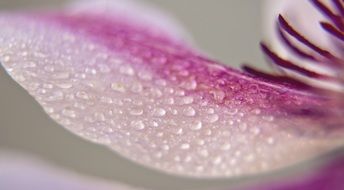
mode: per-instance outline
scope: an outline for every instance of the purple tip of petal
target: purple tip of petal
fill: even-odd
[[[344,24],[342,19],[344,19],[339,15],[338,15],[335,13],[327,6],[319,0],[311,0],[312,3],[325,15],[341,30],[343,31],[344,29]]]
[[[337,9],[340,13],[343,18],[344,16],[344,4],[343,0],[332,0],[332,2],[333,2]]]
[[[261,47],[263,51],[273,62],[275,64],[283,68],[291,70],[299,73],[305,76],[317,79],[326,80],[336,80],[336,78],[335,78],[317,73],[309,70],[305,68],[299,66],[292,62],[281,58],[266,45],[263,43],[261,43]]]
[[[305,90],[312,90],[314,87],[290,77],[281,75],[276,75],[268,73],[263,72],[248,65],[243,65],[242,68],[244,71],[254,76],[264,79],[266,79],[287,85],[288,86],[293,86],[293,88],[297,88]]]
[[[317,61],[315,57],[312,55],[308,53],[307,53],[303,50],[302,50],[291,42],[288,38],[284,33],[280,27],[277,28],[279,29],[277,29],[280,36],[280,37],[287,46],[295,53],[302,58],[308,59],[313,61]]]
[[[280,14],[278,20],[281,28],[296,39],[300,42],[308,47],[317,53],[321,55],[326,58],[333,60],[337,60],[339,58],[337,58],[331,53],[330,52],[319,47],[313,43],[311,42],[306,38],[294,29],[285,18],[281,15]],[[337,62],[333,62],[333,64],[337,64]]]
[[[270,184],[261,186],[257,185],[253,187],[249,188],[243,188],[240,190],[252,190],[250,189],[259,190],[343,190],[344,188],[344,156],[339,154],[338,157],[331,160],[326,164],[308,173],[296,174],[293,176],[286,177],[285,179],[281,179],[274,182],[270,182]]]
[[[341,31],[331,24],[327,22],[321,22],[321,24],[322,28],[335,37],[340,40],[344,42],[344,32]]]

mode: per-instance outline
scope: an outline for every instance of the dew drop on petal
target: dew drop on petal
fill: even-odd
[[[184,115],[189,116],[191,117],[196,115],[196,110],[192,107],[189,107],[185,108],[183,112],[184,112]]]
[[[141,130],[145,128],[145,124],[141,121],[132,121],[131,124],[131,126],[135,128],[136,129]]]
[[[119,83],[112,83],[111,86],[112,90],[114,90],[114,91],[123,93],[126,92],[126,89],[124,85]]]
[[[154,116],[158,116],[161,117],[166,115],[166,110],[162,108],[157,108],[153,110],[153,114]]]
[[[196,121],[192,123],[190,127],[192,130],[200,130],[201,129],[203,125],[201,121]]]

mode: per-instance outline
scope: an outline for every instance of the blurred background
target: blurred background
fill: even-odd
[[[79,138],[64,129],[51,120],[28,94],[5,74],[4,69],[0,68],[0,150],[12,150],[31,154],[48,161],[60,167],[79,172],[83,174],[100,177],[109,180],[151,189],[174,189],[206,189],[210,187],[223,187],[235,181],[226,179],[210,180],[203,180],[189,179],[166,175],[153,170],[147,169],[124,159],[118,155],[103,147],[90,143]],[[208,53],[211,57],[231,66],[236,67],[243,63],[251,63],[260,67],[264,67],[264,61],[259,49],[259,42],[262,38],[261,27],[262,0],[218,0],[214,1],[206,0],[146,0],[147,2],[162,8],[176,17],[191,35],[198,47]],[[67,0],[0,0],[0,10],[31,9],[49,7],[62,7]]]

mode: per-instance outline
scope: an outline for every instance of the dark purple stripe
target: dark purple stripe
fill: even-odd
[[[282,15],[279,15],[278,20],[279,20],[279,24],[281,28],[300,42],[316,52],[326,58],[332,60],[339,60],[335,56],[328,51],[322,49],[313,43],[311,42],[298,32],[286,21]],[[336,61],[332,61],[334,62],[330,62],[331,64],[338,65],[338,62]]]
[[[344,31],[344,25],[342,19],[344,19],[340,16],[336,14],[329,8],[321,2],[318,0],[311,0],[314,5],[325,15],[341,30]]]
[[[261,48],[264,53],[271,59],[273,63],[281,67],[294,71],[303,75],[309,77],[317,79],[326,80],[336,80],[338,79],[328,76],[324,75],[311,71],[308,70],[302,67],[298,66],[294,63],[290,61],[283,59],[280,57],[269,48],[268,47],[268,46],[263,43],[261,43]]]
[[[329,23],[325,22],[321,22],[321,24],[322,28],[328,32],[335,37],[342,41],[344,41],[344,33],[337,29],[336,27]]]
[[[248,65],[243,65],[241,68],[246,72],[256,77],[258,77],[264,79],[268,79],[269,81],[273,81],[279,83],[283,83],[289,86],[296,88],[311,90],[313,89],[313,87],[296,79],[292,78],[288,76],[280,75],[276,75],[269,73],[264,72],[252,67]]]
[[[342,0],[332,0],[332,1],[336,7],[337,9],[340,13],[343,18],[344,16],[344,1]]]
[[[316,58],[313,56],[305,52],[292,43],[284,33],[280,27],[278,27],[278,31],[280,36],[283,41],[287,46],[288,47],[296,54],[301,57],[307,59],[317,62]]]

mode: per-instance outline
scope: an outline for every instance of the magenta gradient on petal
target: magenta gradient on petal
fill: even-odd
[[[60,12],[29,14],[12,14],[0,16],[0,53],[3,65],[11,77],[32,95],[48,114],[52,118],[67,129],[84,138],[104,145],[134,161],[169,173],[202,177],[243,176],[278,170],[315,157],[343,145],[343,128],[337,124],[338,120],[328,117],[328,110],[323,109],[328,103],[327,99],[310,91],[281,80],[277,81],[262,77],[255,77],[230,68],[211,60],[172,34],[164,32],[164,28],[141,21],[139,16],[128,19],[128,12],[116,13],[116,8],[112,14],[97,12],[92,8],[81,11],[66,10]]]
[[[299,109],[311,109],[325,104],[327,99],[314,95],[310,92],[294,89],[287,83],[283,84],[283,81],[275,84],[267,79],[254,78],[239,71],[235,70],[211,60],[180,44],[174,44],[168,37],[155,36],[148,31],[143,29],[137,29],[122,21],[104,19],[101,15],[82,15],[62,16],[53,17],[52,20],[57,21],[62,27],[66,27],[74,32],[80,33],[86,37],[92,39],[97,43],[104,45],[111,51],[124,53],[139,59],[143,67],[148,67],[163,78],[187,90],[189,94],[197,94],[204,98],[217,104],[225,105],[246,105],[267,110],[276,114],[285,111],[289,111],[288,108]]]
[[[297,174],[292,177],[287,177],[284,179],[276,180],[276,182],[271,183],[267,185],[257,185],[253,187],[249,188],[244,188],[244,190],[303,190],[344,190],[344,184],[343,182],[344,178],[344,159],[343,155],[339,155],[338,157],[333,159],[323,166],[319,167],[308,173]]]

